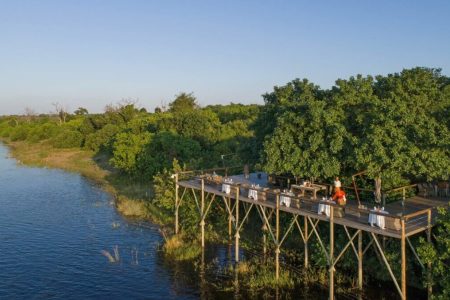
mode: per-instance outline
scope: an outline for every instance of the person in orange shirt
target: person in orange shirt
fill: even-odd
[[[332,200],[336,202],[337,204],[341,205],[345,205],[346,203],[346,195],[344,191],[338,186],[336,186],[335,189],[334,194],[332,198]]]

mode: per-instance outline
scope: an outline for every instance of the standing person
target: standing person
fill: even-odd
[[[336,188],[337,187],[341,188],[341,180],[340,182],[339,177],[336,177],[334,183],[334,187]]]
[[[336,177],[334,181],[333,187],[330,186],[329,193],[329,195],[333,195],[334,189],[337,187],[341,188],[341,180],[340,182],[339,177]]]

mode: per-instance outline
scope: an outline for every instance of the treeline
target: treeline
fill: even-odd
[[[3,117],[0,122],[0,136],[11,141],[27,141],[31,143],[47,142],[57,148],[68,148],[79,147],[99,153],[109,154],[111,164],[120,171],[136,179],[149,180],[157,173],[166,168],[171,168],[173,159],[177,159],[180,164],[190,168],[205,168],[224,164],[233,164],[255,162],[256,157],[253,151],[254,135],[252,126],[259,113],[260,107],[256,105],[231,104],[226,106],[218,105],[200,108],[192,94],[181,93],[171,102],[167,111],[156,109],[156,113],[150,113],[132,103],[123,103],[108,107],[103,114],[89,114],[85,108],[78,109],[76,114],[67,114],[63,123],[58,115],[24,116],[13,116]]]
[[[199,107],[193,94],[180,93],[169,105],[168,109],[157,108],[152,114],[130,102],[108,106],[103,114],[89,114],[86,109],[80,108],[73,114],[68,114],[60,109],[55,115],[33,116],[10,116],[0,118],[0,136],[14,141],[25,140],[34,143],[46,140],[54,146],[59,148],[80,147],[110,155],[112,166],[130,176],[147,180],[165,168],[171,168],[173,159],[191,169],[246,163],[258,166],[268,172],[329,180],[335,176],[347,177],[356,172],[367,170],[369,178],[383,180],[383,184],[390,186],[417,180],[448,180],[450,172],[450,132],[449,127],[450,79],[436,69],[416,68],[385,76],[358,76],[343,80],[339,79],[331,89],[323,89],[307,80],[295,80],[264,95],[265,106],[236,104]]]

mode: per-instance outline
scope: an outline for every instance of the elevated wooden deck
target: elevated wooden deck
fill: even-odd
[[[239,263],[239,243],[241,230],[253,207],[257,211],[263,224],[263,230],[269,233],[275,247],[275,277],[279,279],[279,257],[281,248],[288,234],[297,229],[303,243],[304,267],[309,268],[309,247],[310,239],[315,237],[328,264],[329,276],[329,298],[334,299],[334,274],[336,265],[345,252],[352,248],[358,262],[358,289],[363,290],[363,256],[370,247],[377,253],[380,261],[386,267],[401,298],[406,300],[407,248],[411,249],[412,258],[416,259],[422,268],[430,270],[431,264],[424,265],[409,238],[414,235],[425,232],[427,242],[432,243],[431,229],[435,222],[438,207],[448,207],[449,198],[434,198],[415,196],[407,198],[404,186],[387,192],[401,191],[403,200],[387,204],[383,212],[374,212],[365,201],[366,206],[358,206],[357,202],[349,199],[344,207],[334,204],[326,203],[329,207],[329,216],[317,212],[322,199],[330,189],[330,185],[310,187],[296,186],[302,191],[293,195],[287,195],[290,199],[290,206],[282,205],[281,197],[283,193],[278,189],[268,185],[268,177],[265,173],[251,174],[247,179],[243,175],[229,176],[233,182],[224,182],[222,177],[210,175],[220,170],[227,174],[228,168],[219,169],[181,172],[173,175],[175,182],[175,233],[179,232],[179,208],[188,190],[192,191],[191,201],[195,201],[200,216],[201,242],[204,248],[206,218],[212,203],[222,199],[225,206],[224,214],[228,216],[228,234],[231,241],[234,232],[235,246],[235,261]],[[401,273],[400,279],[394,274],[391,264],[386,256],[384,247],[379,240],[379,236],[398,239],[400,243]],[[349,242],[342,248],[335,249],[335,225],[342,225]],[[385,218],[375,218],[386,225],[384,229],[369,224],[369,214],[381,215]],[[292,215],[285,229],[280,228],[280,213]],[[322,236],[317,228],[321,221],[328,222],[329,234]],[[366,195],[374,195],[372,190],[359,189],[355,191],[356,199],[361,199],[356,191],[364,191]],[[257,191],[257,201],[248,197],[250,189]],[[223,183],[229,185],[229,192],[222,192]],[[244,216],[239,216],[240,206],[244,209]],[[368,237],[364,243],[363,234]],[[305,195],[308,190],[313,195]],[[267,236],[263,235],[265,245]],[[329,239],[328,245],[324,239]],[[335,254],[335,250],[341,251]],[[348,187],[347,192],[352,190]]]
[[[437,206],[445,206],[448,202],[443,199],[427,198],[416,196],[406,200],[403,207],[401,201],[387,204],[385,210],[389,214],[383,214],[388,224],[397,224],[397,229],[389,225],[384,229],[370,225],[368,221],[370,209],[361,209],[354,203],[348,203],[345,208],[346,214],[342,217],[334,217],[334,223],[352,228],[400,239],[401,237],[401,229],[399,225],[399,220],[405,219],[405,231],[406,237],[411,236],[424,231],[428,228],[428,220],[427,211],[431,209],[432,224],[434,224]],[[250,178],[246,179],[243,175],[230,176],[233,180],[232,186],[240,189],[239,201],[256,204],[273,209],[276,209],[276,194],[281,193],[275,189],[268,188],[267,177],[264,173],[259,179],[256,174],[250,174]],[[301,216],[305,216],[322,221],[328,221],[329,217],[317,213],[317,207],[320,201],[312,199],[309,197],[297,197],[292,197],[291,207],[287,207],[282,205],[279,207],[280,211]],[[211,181],[205,180],[204,192],[227,198],[236,199],[236,194],[233,189],[230,195],[221,191],[221,184],[215,183]],[[249,188],[252,184],[260,186],[261,190],[265,188],[266,200],[254,200],[247,197]],[[179,186],[197,190],[201,190],[201,178],[195,178],[188,180],[178,182]]]

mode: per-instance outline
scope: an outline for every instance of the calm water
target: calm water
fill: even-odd
[[[55,298],[74,299],[86,298],[109,299],[149,298],[154,299],[195,299],[199,297],[196,287],[182,284],[174,285],[174,272],[166,266],[158,254],[157,247],[161,239],[157,227],[147,223],[133,223],[122,218],[116,213],[109,196],[80,176],[62,171],[18,166],[15,160],[7,158],[8,152],[6,147],[0,146],[0,298],[41,299]],[[110,263],[101,251],[106,250],[112,253],[116,245],[120,255],[120,263]]]

